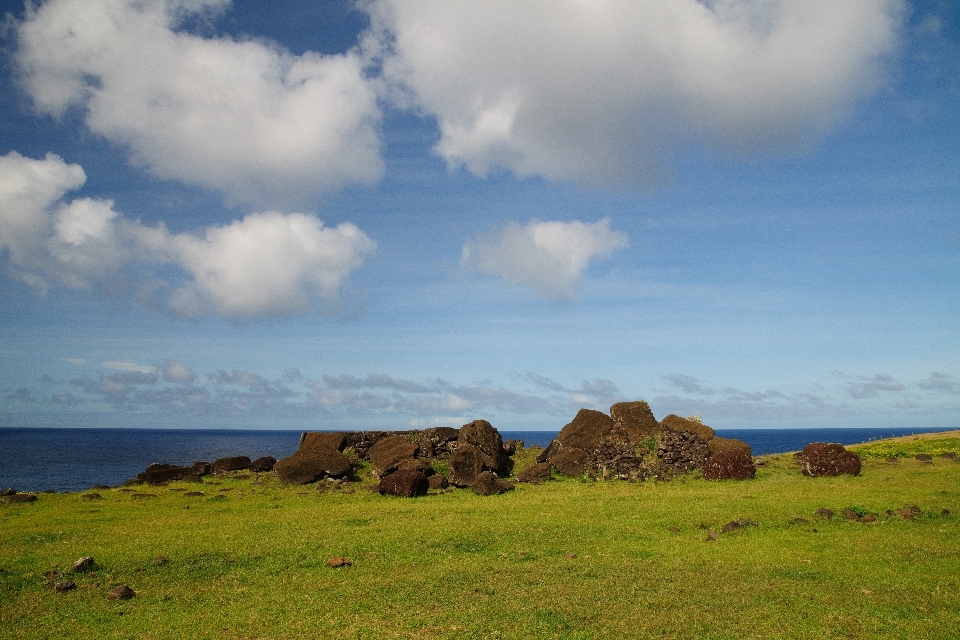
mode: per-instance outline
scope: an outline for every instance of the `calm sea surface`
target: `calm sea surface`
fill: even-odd
[[[97,484],[116,485],[142,471],[152,462],[187,464],[197,461],[211,461],[220,457],[247,455],[252,459],[268,455],[280,459],[293,453],[298,447],[300,431],[122,429],[63,429],[1,428],[0,433],[0,489],[10,487],[23,491],[82,491]],[[716,430],[719,436],[740,439],[750,444],[755,455],[795,451],[812,442],[820,441],[853,444],[870,440],[936,430],[870,429],[805,429],[743,430]],[[522,439],[527,446],[535,445],[546,446],[557,433],[546,431],[502,432],[503,439]]]

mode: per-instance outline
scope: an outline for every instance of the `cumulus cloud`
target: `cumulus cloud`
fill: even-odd
[[[628,237],[624,232],[611,231],[609,218],[604,218],[594,223],[549,221],[535,220],[523,227],[512,221],[498,231],[478,236],[464,246],[461,257],[461,266],[466,269],[496,275],[512,283],[533,288],[538,294],[559,302],[569,301],[575,296],[583,273],[592,261],[610,257],[615,251],[628,245]]]
[[[464,165],[479,176],[502,167],[520,176],[535,175],[600,185],[635,185],[660,180],[665,154],[692,137],[734,151],[751,153],[797,147],[834,124],[855,101],[875,88],[882,77],[884,59],[895,50],[904,0],[612,0],[585,2],[574,0],[530,0],[498,4],[495,10],[482,0],[372,0],[366,4],[374,25],[367,45],[378,48],[384,76],[397,99],[437,118],[441,136],[435,149],[452,165]]]
[[[221,191],[232,201],[272,206],[302,206],[321,192],[335,190],[349,183],[371,183],[382,174],[379,137],[380,113],[373,86],[364,74],[364,60],[356,50],[335,56],[307,52],[297,57],[266,41],[205,38],[178,29],[184,19],[227,9],[230,0],[51,0],[28,11],[17,32],[16,60],[26,89],[39,111],[61,117],[69,107],[79,107],[90,130],[129,150],[132,160],[157,176]]]
[[[881,393],[885,393],[894,392],[898,393],[906,390],[906,386],[896,381],[892,376],[885,374],[877,374],[870,378],[858,377],[845,383],[847,392],[850,397],[856,399],[862,399],[874,397]]]
[[[171,234],[162,224],[152,228],[118,215],[110,201],[85,198],[63,202],[64,193],[83,184],[85,176],[80,165],[69,165],[52,153],[37,161],[12,152],[0,158],[0,251],[6,250],[14,275],[43,291],[55,283],[72,289],[100,288],[116,295],[133,296],[147,306],[162,308],[176,316],[190,318],[213,314],[241,322],[302,312],[319,302],[323,311],[335,313],[341,309],[340,293],[352,271],[359,267],[375,248],[375,243],[354,225],[346,222],[331,228],[311,214],[254,213],[226,225],[208,227],[199,234]],[[180,279],[169,278],[170,265],[180,271]]]
[[[939,372],[932,372],[929,377],[917,383],[923,390],[934,391],[953,394],[960,394],[960,384],[954,376]]]

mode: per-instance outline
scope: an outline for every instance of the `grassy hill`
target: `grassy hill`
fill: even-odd
[[[870,638],[957,638],[960,622],[960,464],[941,455],[960,451],[960,431],[935,437],[864,444],[864,468],[858,477],[805,478],[788,455],[767,456],[754,481],[707,482],[695,474],[667,482],[637,483],[563,479],[487,498],[458,489],[417,499],[386,498],[372,491],[373,479],[326,490],[278,485],[270,474],[209,478],[204,482],[98,490],[99,500],[79,494],[42,494],[35,503],[0,505],[0,637],[7,638]],[[922,441],[939,448],[931,465],[909,457]],[[130,600],[107,600],[110,587],[127,583],[137,594]],[[94,556],[97,569],[71,574],[70,565],[81,556]],[[843,509],[877,515],[873,523],[844,519]],[[333,555],[349,558],[353,565],[335,569],[326,564]],[[56,593],[53,584],[74,580],[75,590]],[[830,520],[816,514],[823,507],[836,513]]]

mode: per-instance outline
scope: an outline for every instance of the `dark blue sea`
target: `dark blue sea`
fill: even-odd
[[[140,472],[151,462],[185,464],[230,456],[246,455],[253,459],[268,455],[280,459],[293,453],[298,447],[300,431],[133,429],[0,428],[0,489],[11,488],[23,491],[81,491],[98,484],[114,486]],[[719,436],[740,439],[750,444],[755,455],[796,451],[811,442],[836,442],[847,444],[937,430],[878,429],[748,429],[716,430]],[[546,446],[557,433],[549,431],[501,431],[502,438],[523,440],[527,446],[535,445]]]

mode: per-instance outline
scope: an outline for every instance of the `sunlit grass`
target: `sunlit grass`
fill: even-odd
[[[370,491],[370,481],[350,493],[281,486],[267,475],[258,480],[229,478],[134,490],[157,495],[137,498],[132,491],[102,490],[103,500],[83,500],[79,494],[42,495],[34,504],[0,506],[0,586],[0,637],[7,638],[381,638],[565,638],[632,637],[737,638],[957,637],[960,618],[960,464],[938,458],[932,466],[908,458],[897,464],[868,457],[859,477],[813,479],[801,476],[790,456],[769,456],[754,481],[710,482],[691,476],[665,483],[555,481],[538,486],[524,485],[502,496],[481,497],[462,489],[415,499],[386,498]],[[881,516],[873,525],[843,520],[840,510],[857,504]],[[115,583],[128,583],[138,594],[130,601],[107,601],[105,592]],[[68,574],[72,561],[91,554],[101,568],[87,574]],[[757,523],[708,541],[708,534],[740,518]],[[883,515],[906,504],[918,504],[921,514],[911,519]],[[332,570],[325,563],[332,555],[352,558],[352,567]],[[75,591],[55,594],[52,583],[67,578],[78,583]],[[831,521],[814,515],[821,506],[839,512]],[[187,498],[183,493],[200,489],[206,495]]]

